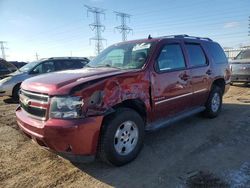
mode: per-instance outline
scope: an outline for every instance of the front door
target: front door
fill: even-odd
[[[164,118],[185,110],[191,106],[192,91],[192,87],[190,83],[191,76],[186,64],[185,58],[183,54],[183,50],[181,44],[177,41],[175,42],[167,42],[162,45],[160,53],[156,61],[155,68],[156,71],[151,73],[152,90],[153,108],[154,113],[153,118],[154,119]]]

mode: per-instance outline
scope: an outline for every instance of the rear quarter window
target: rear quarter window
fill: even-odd
[[[216,64],[223,64],[228,63],[227,57],[226,56],[223,50],[219,44],[215,43],[211,43],[213,42],[209,43],[205,43],[207,44],[205,45],[212,57],[212,58]]]

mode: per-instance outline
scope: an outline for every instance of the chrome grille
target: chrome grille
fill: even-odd
[[[41,94],[23,90],[20,90],[20,105],[23,110],[33,117],[41,120],[45,120],[46,116],[47,108],[48,108],[49,96],[44,94]]]

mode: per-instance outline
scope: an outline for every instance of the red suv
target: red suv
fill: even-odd
[[[227,59],[220,45],[208,38],[193,37],[186,35],[177,35],[157,38],[151,38],[125,42],[113,45],[107,48],[83,69],[57,72],[39,76],[24,81],[21,86],[20,99],[20,106],[16,109],[17,122],[22,131],[39,144],[65,156],[97,156],[104,161],[118,166],[128,163],[136,157],[142,148],[145,130],[154,130],[168,125],[178,120],[197,113],[202,112],[209,118],[215,118],[221,110],[223,94],[228,90],[230,81],[230,71]]]

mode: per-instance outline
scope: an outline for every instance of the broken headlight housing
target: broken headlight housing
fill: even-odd
[[[82,107],[84,103],[82,98],[81,97],[73,96],[69,96],[65,97],[54,97],[51,99],[50,112],[50,118],[67,119],[79,118],[83,117],[82,111]]]

